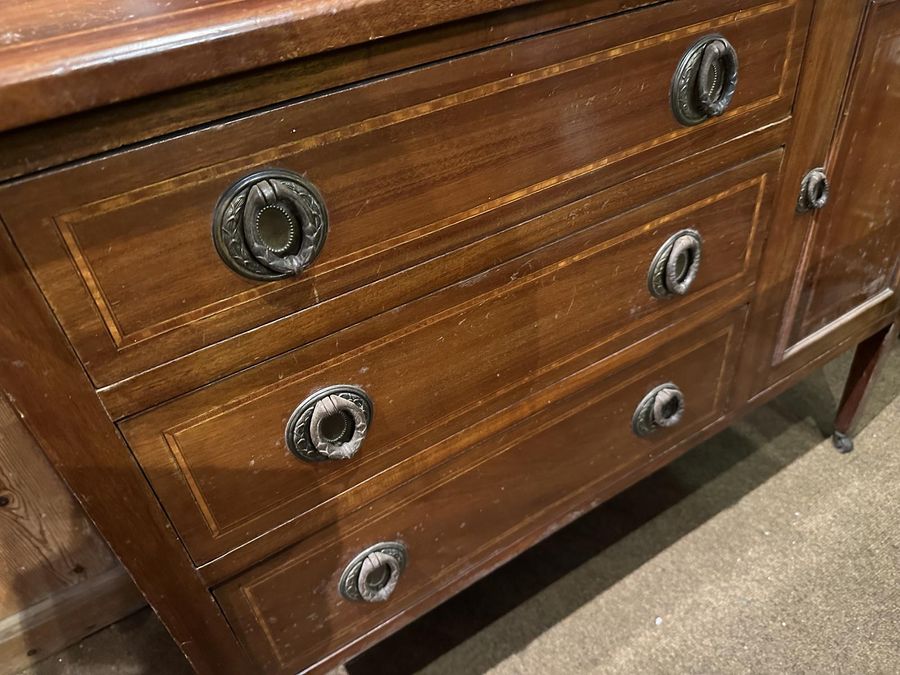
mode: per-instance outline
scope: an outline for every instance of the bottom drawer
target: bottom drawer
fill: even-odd
[[[608,358],[521,402],[535,411],[521,423],[500,432],[448,462],[218,588],[215,593],[241,640],[265,672],[294,672],[308,668],[367,635],[367,642],[400,626],[443,599],[449,587],[467,584],[625,485],[642,467],[722,417],[726,409],[736,343],[745,313],[742,308],[698,329],[695,323],[665,332]],[[668,389],[656,399],[655,416],[662,424],[643,437],[636,434],[633,416],[644,396],[666,383],[674,383],[684,395],[681,415],[679,394]],[[350,565],[360,553],[381,542],[397,542],[406,551],[405,567],[394,569],[390,550],[354,567]],[[340,589],[344,583],[353,596],[363,590],[376,596],[384,583],[397,584],[389,598],[380,602],[347,599]],[[648,406],[645,422],[653,419],[653,406]],[[355,574],[342,576],[349,565]]]

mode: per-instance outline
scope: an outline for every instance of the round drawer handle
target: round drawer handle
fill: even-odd
[[[736,50],[723,35],[711,34],[702,38],[686,51],[679,63],[672,81],[670,95],[671,107],[676,118],[681,124],[689,126],[698,124],[709,118],[722,115],[731,103],[736,90],[738,78],[738,59]]]
[[[669,238],[657,252],[651,264],[648,274],[648,286],[652,295],[662,298],[686,294],[696,278],[699,271],[702,249],[702,238],[696,230],[686,229],[678,232]]]
[[[803,213],[811,210],[823,208],[827,203],[830,191],[830,183],[823,167],[818,167],[808,172],[803,178],[797,207],[798,213]]]
[[[670,382],[656,387],[647,394],[638,405],[634,413],[632,421],[632,427],[635,434],[642,437],[649,435],[659,428],[671,427],[679,423],[683,417],[685,408],[684,395],[680,388]]]
[[[363,390],[347,385],[337,385],[321,390],[304,400],[295,410],[288,421],[285,433],[287,447],[299,458],[309,461],[318,461],[332,459],[349,459],[357,453],[368,432],[373,410],[372,402]]]
[[[339,590],[342,596],[352,601],[377,602],[386,601],[394,591],[407,562],[407,551],[405,546],[398,542],[382,542],[367,549],[358,554],[345,569],[340,579]]]
[[[257,280],[272,280],[298,274],[310,266],[322,249],[328,232],[328,215],[323,199],[314,186],[301,176],[288,171],[271,169],[257,172],[243,178],[227,190],[219,200],[213,217],[213,239],[219,255],[228,266],[243,276]]]

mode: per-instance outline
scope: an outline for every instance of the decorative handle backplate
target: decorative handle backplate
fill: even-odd
[[[295,455],[307,461],[318,461],[332,459],[349,459],[356,454],[365,438],[371,422],[373,410],[372,402],[363,390],[347,385],[336,385],[319,391],[306,399],[297,407],[289,419],[285,431],[286,444]]]
[[[659,428],[670,427],[679,423],[683,416],[685,408],[684,396],[680,388],[670,382],[656,387],[647,394],[638,405],[634,413],[632,421],[632,427],[635,434],[642,437],[648,436]]]
[[[653,260],[648,272],[648,286],[652,295],[662,298],[686,294],[698,274],[702,250],[702,239],[697,231],[692,229],[686,229],[678,232],[668,239],[658,251]]]
[[[323,247],[328,232],[328,215],[323,199],[311,183],[297,174],[282,170],[269,169],[254,173],[240,180],[223,194],[216,207],[213,220],[213,239],[218,253],[231,268],[243,276],[258,280],[271,280],[298,274],[311,265]]]
[[[345,569],[339,581],[339,590],[342,596],[352,601],[382,602],[388,599],[395,589],[407,562],[407,551],[405,546],[398,542],[382,542],[367,549],[358,554]]]
[[[802,213],[816,209],[820,209],[824,207],[828,201],[830,190],[830,184],[823,167],[819,167],[809,171],[803,178],[797,207],[797,212]]]
[[[670,95],[671,107],[676,118],[681,124],[689,126],[698,124],[709,118],[722,115],[731,103],[736,90],[738,78],[738,59],[736,51],[726,38],[718,34],[711,34],[700,39],[683,55],[677,67],[672,81]]]

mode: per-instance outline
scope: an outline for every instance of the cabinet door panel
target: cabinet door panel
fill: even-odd
[[[783,337],[786,357],[811,344],[874,305],[895,304],[900,252],[900,87],[900,1],[871,3],[853,77],[826,167],[831,183],[831,200],[813,219],[805,247]]]

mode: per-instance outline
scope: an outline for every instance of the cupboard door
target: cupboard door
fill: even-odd
[[[850,84],[845,97],[842,114],[824,168],[830,183],[830,197],[822,209],[814,209],[781,335],[780,354],[784,360],[830,336],[837,329],[873,313],[883,314],[895,308],[900,254],[900,72],[900,1],[873,0],[869,7]]]

